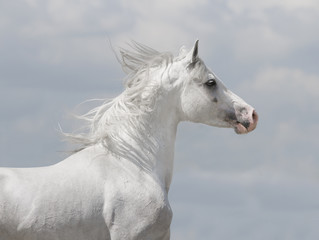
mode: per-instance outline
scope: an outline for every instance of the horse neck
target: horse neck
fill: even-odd
[[[155,160],[154,170],[153,172],[158,178],[165,187],[166,191],[168,192],[172,178],[174,163],[174,157],[175,141],[176,137],[177,127],[179,120],[176,109],[175,110],[176,105],[171,103],[175,101],[173,101],[172,97],[166,96],[168,97],[161,99],[161,106],[157,108],[150,120],[151,120],[150,127],[150,132],[153,138],[158,145],[157,150],[154,154]]]
[[[162,186],[168,192],[172,178],[175,142],[177,127],[179,120],[178,114],[176,110],[176,105],[174,99],[176,95],[171,93],[164,96],[160,96],[156,97],[156,105],[152,111],[141,119],[141,123],[144,127],[139,129],[133,138],[128,137],[127,141],[130,145],[130,149],[134,149],[129,154],[128,159],[140,166],[146,166],[144,169],[155,178]]]

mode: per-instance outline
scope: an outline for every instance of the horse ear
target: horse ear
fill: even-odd
[[[196,62],[198,58],[198,46],[199,40],[196,40],[195,44],[193,48],[192,61],[192,62]]]
[[[190,63],[195,63],[198,59],[198,46],[199,40],[196,40],[196,41],[193,48],[192,49],[188,54],[187,57],[188,61],[190,61]]]

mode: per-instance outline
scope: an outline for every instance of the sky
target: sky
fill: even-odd
[[[199,54],[204,61],[222,80],[226,86],[255,108],[259,115],[259,121],[256,131],[246,135],[236,135],[232,129],[220,129],[192,123],[180,123],[176,144],[174,175],[169,197],[174,214],[171,230],[171,239],[178,240],[206,239],[235,240],[314,240],[319,238],[319,106],[319,2],[315,0],[262,0],[178,0],[174,1],[118,0],[77,0],[13,0],[0,2],[0,167],[31,167],[51,165],[64,159],[72,146],[63,141],[58,131],[60,123],[64,130],[72,130],[76,126],[71,113],[83,110],[78,104],[88,99],[116,97],[121,91],[124,75],[110,46],[109,39],[114,47],[123,46],[132,39],[150,46],[160,51],[170,51],[177,54],[181,45],[191,48],[196,39],[200,39]]]

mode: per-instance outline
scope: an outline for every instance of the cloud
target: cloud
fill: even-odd
[[[283,104],[287,105],[288,104],[295,107],[301,108],[302,107],[310,107],[311,110],[316,110],[316,108],[312,108],[315,102],[319,100],[319,74],[311,74],[299,69],[283,67],[268,67],[261,70],[256,76],[253,83],[249,86],[246,85],[246,87],[252,90],[257,95],[269,96],[269,102],[273,103],[271,107],[283,107]]]
[[[75,36],[79,37],[85,35],[88,37],[100,33],[113,30],[117,27],[123,27],[122,24],[127,23],[127,21],[119,5],[110,1],[92,1],[88,2],[70,1],[65,2],[60,0],[55,1],[50,0],[45,2],[33,1],[29,6],[29,14],[33,10],[39,12],[43,12],[43,14],[34,16],[29,16],[28,22],[22,27],[21,34],[24,36],[36,37],[51,36]],[[114,10],[121,10],[115,14]]]
[[[318,42],[319,36],[318,32],[310,30],[318,28],[318,20],[319,14],[317,2],[312,0],[303,2],[299,1],[270,1],[258,2],[249,0],[239,1],[230,0],[226,2],[226,9],[221,10],[223,16],[218,19],[217,26],[224,28],[224,41],[234,41],[230,44],[234,49],[234,56],[240,62],[250,64],[269,62],[276,62],[289,54],[296,54],[290,57],[298,57],[296,52],[311,43]]]
[[[196,28],[209,30],[211,25],[206,24],[195,17],[200,8],[207,5],[207,1],[203,0],[195,2],[193,1],[157,1],[153,2],[145,1],[105,1],[97,0],[88,2],[52,0],[42,2],[33,0],[25,1],[20,0],[19,4],[25,8],[23,14],[26,19],[24,22],[18,22],[16,31],[20,37],[34,39],[48,37],[56,39],[57,37],[77,39],[88,38],[92,38],[92,36],[104,37],[109,36],[117,42],[122,42],[131,37],[142,42],[152,42],[155,47],[164,47],[175,45],[179,41],[179,46],[187,39]],[[192,41],[195,40],[196,36],[192,36]],[[31,14],[35,12],[42,14]],[[10,7],[9,3],[6,7]],[[184,30],[188,27],[188,31]],[[179,39],[174,41],[171,39]]]
[[[315,190],[317,183],[314,181],[302,181],[293,177],[277,178],[271,179],[261,171],[255,173],[253,179],[243,175],[215,175],[205,171],[198,173],[192,171],[188,171],[187,176],[178,174],[177,173],[170,196],[174,213],[173,225],[176,230],[171,233],[174,239],[240,239],[246,240],[283,238],[288,235],[290,240],[298,240],[301,236],[305,239],[311,239],[319,233],[315,221],[318,210],[319,191]]]
[[[115,32],[119,30],[123,31],[131,25],[130,19],[125,12],[116,2],[108,1],[93,1],[87,2],[51,0],[43,2],[39,1],[27,1],[19,0],[15,2],[23,11],[14,10],[13,2],[7,2],[3,4],[1,17],[7,21],[1,21],[3,31],[0,34],[0,40],[5,47],[2,49],[2,55],[7,58],[13,53],[14,58],[16,62],[20,59],[25,62],[36,62],[37,64],[64,65],[71,65],[75,62],[80,61],[84,64],[104,65],[114,60],[114,55],[107,52],[109,49],[108,36],[112,36]]]
[[[202,33],[207,32],[207,34],[211,33],[214,29],[212,22],[205,22],[200,19],[196,13],[200,12],[205,7],[209,6],[209,2],[205,0],[197,1],[187,0],[189,1],[176,1],[172,2],[167,0],[161,1],[155,1],[151,2],[147,1],[125,1],[121,1],[122,7],[134,15],[132,27],[126,32],[121,34],[121,37],[130,36],[138,40],[138,41],[147,43],[150,42],[152,46],[160,50],[177,49],[184,44],[192,44],[198,36],[195,32],[200,32]]]
[[[247,13],[251,16],[260,16],[264,15],[265,10],[269,9],[280,8],[291,13],[293,13],[296,11],[300,11],[300,9],[311,9],[315,8],[319,6],[318,2],[315,0],[297,1],[299,0],[288,0],[280,1],[272,0],[260,2],[258,2],[251,0],[244,0],[240,1],[232,0],[227,0],[227,4],[230,8],[236,14],[243,14]]]

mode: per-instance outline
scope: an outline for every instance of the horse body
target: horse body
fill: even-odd
[[[4,234],[6,240],[17,239],[35,240],[39,239],[91,239],[107,239],[108,232],[101,214],[104,205],[103,198],[103,187],[101,178],[95,170],[96,166],[90,164],[90,157],[85,160],[78,156],[74,155],[59,164],[48,167],[24,169],[1,169],[1,173],[5,176],[1,182],[0,198],[2,205],[0,205],[0,240]],[[89,149],[82,153],[88,158],[86,153]]]
[[[41,168],[19,169],[1,169],[0,212],[0,239],[9,240],[13,239],[36,240],[77,239],[81,240],[92,239],[100,240],[113,239],[164,239],[167,234],[172,214],[169,205],[165,189],[156,178],[141,171],[135,165],[107,154],[98,146],[92,146],[53,166]]]
[[[192,121],[220,127],[233,127],[237,133],[246,133],[253,130],[257,123],[257,115],[252,107],[228,90],[222,83],[204,64],[198,57],[198,41],[188,54],[182,54],[175,59],[140,45],[136,45],[137,55],[122,50],[122,64],[129,74],[125,91],[115,99],[93,110],[83,117],[90,123],[90,132],[86,135],[68,135],[73,139],[83,144],[84,148],[56,165],[41,168],[19,169],[0,169],[0,239],[11,240],[52,240],[80,239],[108,240],[127,239],[150,240],[169,239],[172,213],[168,200],[168,193],[173,171],[174,148],[177,126],[180,121]]]

